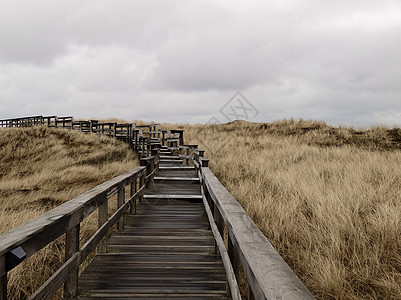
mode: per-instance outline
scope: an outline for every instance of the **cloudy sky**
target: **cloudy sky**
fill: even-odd
[[[116,117],[130,121],[135,119],[176,122],[208,122],[212,119],[222,122],[239,117],[254,121],[270,122],[278,119],[289,118],[319,119],[334,124],[349,124],[360,126],[375,124],[401,125],[401,0],[249,0],[245,1],[225,0],[34,0],[0,0],[0,119],[31,115],[72,115],[78,118],[101,118]]]

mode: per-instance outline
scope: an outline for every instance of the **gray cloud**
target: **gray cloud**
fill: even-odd
[[[321,2],[317,0],[249,1],[164,1],[96,1],[4,0],[0,13],[0,118],[34,114],[72,114],[78,117],[113,117],[180,122],[205,122],[214,116],[219,116],[219,109],[240,89],[259,111],[258,121],[270,121],[286,117],[323,119],[333,123],[345,123],[365,126],[374,123],[398,124],[401,111],[401,55],[401,2],[397,0],[366,0]]]

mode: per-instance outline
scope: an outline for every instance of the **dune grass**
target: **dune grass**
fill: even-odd
[[[33,128],[0,128],[0,234],[37,217],[49,210],[83,193],[101,183],[132,169],[138,165],[137,157],[128,145],[111,138],[98,136],[79,132],[41,127]],[[9,273],[9,299],[25,299],[34,291],[60,266],[64,256],[64,238],[63,236],[24,262]],[[97,228],[97,217],[93,215],[85,220],[81,226],[82,244]]]
[[[219,125],[181,125],[186,143],[195,144],[206,151],[212,171],[240,203],[286,261],[316,297],[320,299],[401,299],[401,172],[400,129],[390,129],[383,127],[374,127],[368,130],[357,130],[346,127],[330,127],[323,122],[284,120],[270,124],[235,122]]]
[[[240,122],[218,125],[180,125],[162,124],[166,128],[184,128],[185,143],[194,144],[205,150],[213,172],[241,204],[287,262],[318,299],[401,299],[401,207],[400,194],[401,130],[376,127],[366,130],[347,127],[330,127],[323,122],[285,120],[269,124]],[[86,191],[96,185],[137,166],[136,157],[125,145],[112,139],[68,131],[43,128],[17,129],[0,129],[0,232],[5,232]],[[10,299],[24,299],[44,281],[59,266],[64,255],[63,238],[60,238],[15,269],[10,275]],[[89,236],[97,224],[95,215],[83,225],[84,236]]]

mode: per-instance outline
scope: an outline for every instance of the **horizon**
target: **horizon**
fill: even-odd
[[[299,1],[289,0],[263,2],[252,0],[246,2],[221,0],[213,1],[134,1],[122,0],[117,2],[97,1],[60,0],[55,3],[49,1],[5,0],[0,15],[0,118],[44,114],[64,115],[68,112],[78,118],[88,116],[100,119],[115,116],[126,119],[157,120],[161,122],[203,123],[231,121],[238,113],[223,110],[238,95],[249,110],[241,110],[245,120],[263,122],[292,118],[296,119],[321,120],[336,126],[343,125],[358,127],[381,126],[401,126],[401,72],[398,66],[401,65],[401,2],[397,0],[361,0],[326,3],[316,0]]]

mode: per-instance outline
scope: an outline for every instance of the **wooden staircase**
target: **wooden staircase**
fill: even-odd
[[[107,253],[97,255],[79,278],[79,295],[76,299],[227,299],[226,276],[221,257],[215,251],[215,242],[202,201],[199,179],[194,167],[182,165],[182,160],[163,147],[160,159],[160,169],[149,188],[145,190],[144,200],[137,207],[137,213],[126,216],[124,230],[116,232],[111,236],[107,243]]]

